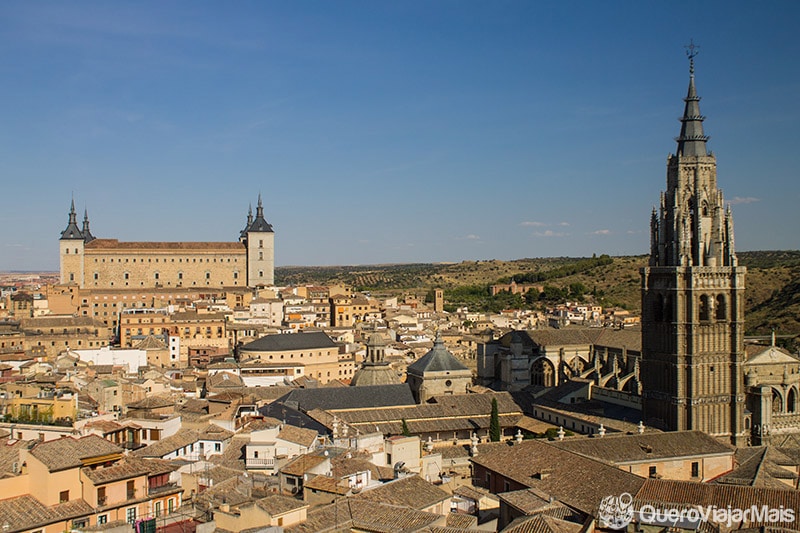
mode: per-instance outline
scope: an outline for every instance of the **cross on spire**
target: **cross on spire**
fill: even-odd
[[[686,49],[686,55],[690,62],[690,75],[694,76],[694,59],[699,53],[699,46],[694,44],[692,39],[690,39],[690,44],[684,46]]]

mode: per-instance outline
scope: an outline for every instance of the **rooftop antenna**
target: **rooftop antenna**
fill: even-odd
[[[683,47],[686,48],[686,55],[690,62],[690,75],[694,76],[694,59],[699,53],[699,46],[694,44],[692,39],[690,39],[690,44]]]

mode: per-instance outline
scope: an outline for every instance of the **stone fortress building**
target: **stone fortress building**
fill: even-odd
[[[68,224],[60,238],[60,280],[62,284],[75,284],[82,289],[125,289],[256,287],[274,285],[274,232],[272,226],[265,220],[260,193],[255,216],[249,211],[246,224],[237,242],[121,242],[116,239],[95,238],[90,231],[88,213],[84,213],[83,226],[79,228],[73,200],[70,210]]]

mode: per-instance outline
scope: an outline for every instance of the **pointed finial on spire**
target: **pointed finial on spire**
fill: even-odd
[[[776,343],[776,339],[775,330],[773,329],[771,333],[771,346],[774,347],[775,347]]]
[[[70,215],[75,214],[75,209],[74,198],[74,194],[71,198],[71,200]]]
[[[262,206],[262,201],[261,192],[259,192],[257,205],[260,209]]]
[[[690,44],[685,46],[686,50],[686,55],[690,62],[690,75],[694,77],[694,59],[699,53],[699,46],[694,44],[692,39],[690,39]]]

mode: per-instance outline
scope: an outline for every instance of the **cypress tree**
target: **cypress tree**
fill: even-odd
[[[495,442],[500,441],[501,435],[501,431],[499,419],[499,412],[498,408],[497,399],[493,397],[491,407],[491,412],[489,432],[490,441]]]

